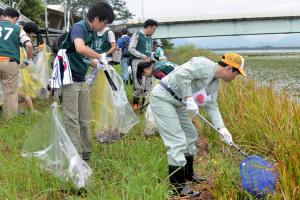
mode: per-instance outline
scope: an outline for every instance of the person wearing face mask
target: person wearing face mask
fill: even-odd
[[[244,58],[238,54],[234,53],[226,53],[218,63],[216,63],[204,57],[195,57],[186,63],[178,67],[164,78],[160,82],[152,91],[152,95],[150,98],[150,105],[155,122],[161,137],[167,150],[167,155],[169,167],[169,178],[172,185],[174,193],[181,196],[197,196],[201,193],[192,190],[187,186],[186,182],[190,181],[198,183],[205,180],[194,173],[193,165],[194,157],[196,153],[197,131],[193,124],[189,114],[199,115],[199,106],[203,106],[214,126],[219,129],[221,135],[221,139],[227,144],[231,146],[233,142],[231,134],[225,126],[218,107],[217,98],[220,80],[228,82],[234,79],[240,74],[246,76],[244,69]]]
[[[140,62],[149,62],[154,59],[151,58],[151,57],[153,46],[152,47],[153,42],[151,37],[154,33],[158,25],[156,21],[152,19],[149,19],[144,22],[144,28],[133,34],[130,41],[128,50],[131,55],[131,62],[133,78],[133,109],[138,111],[139,107],[140,99],[142,96],[142,105],[144,104],[145,96],[147,95],[147,91],[151,90],[151,87],[152,83],[151,78],[145,78],[142,82],[142,84],[139,84],[136,78],[137,66]]]

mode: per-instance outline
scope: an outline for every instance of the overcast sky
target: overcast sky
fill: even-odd
[[[124,0],[127,2],[127,6],[132,13],[136,15],[135,18],[142,18],[142,3],[143,1],[144,18],[153,18],[176,17],[182,17],[197,16],[238,14],[257,13],[259,14],[267,12],[274,12],[274,13],[283,11],[288,12],[300,12],[300,0]]]

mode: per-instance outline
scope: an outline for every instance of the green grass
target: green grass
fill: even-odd
[[[37,161],[23,158],[20,153],[25,140],[42,116],[34,114],[30,114],[19,116],[8,122],[0,121],[0,199],[37,199],[42,200],[49,199],[100,199],[115,200],[124,199],[133,200],[146,199],[153,200],[168,199],[168,173],[166,156],[164,146],[161,140],[158,136],[147,138],[143,136],[144,124],[143,114],[139,115],[141,122],[132,129],[119,141],[109,145],[99,144],[93,139],[93,149],[92,160],[90,164],[93,170],[92,181],[86,188],[88,192],[80,197],[71,182],[64,181],[39,168]],[[219,99],[220,109],[226,125],[233,135],[234,141],[250,154],[254,153],[273,160],[277,164],[281,179],[276,197],[270,197],[270,199],[299,199],[298,189],[300,184],[300,129],[300,107],[287,99],[285,94],[274,93],[271,87],[264,87],[256,82],[244,80],[237,80],[229,84],[222,84]],[[192,186],[214,196],[214,199],[254,199],[242,190],[239,174],[239,163],[242,158],[234,149],[229,148],[220,141],[215,133],[201,122],[199,132],[200,136],[201,150],[196,158],[196,172],[209,180],[207,183]],[[194,49],[189,53],[189,48],[184,47],[180,49],[171,51],[169,55],[176,63],[186,62],[191,56],[208,55],[212,59],[217,60],[217,56],[209,52]],[[45,113],[49,108],[50,100],[36,100],[35,105],[40,112]],[[258,59],[250,58],[248,64],[264,63]],[[266,65],[280,62],[267,59]],[[127,93],[131,95],[131,86],[126,86]],[[181,59],[177,61],[173,58]]]

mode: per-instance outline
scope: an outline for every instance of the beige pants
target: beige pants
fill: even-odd
[[[81,157],[85,160],[89,160],[91,155],[91,148],[89,132],[90,124],[90,105],[89,92],[87,83],[83,82],[77,83],[78,82],[65,86],[63,86],[62,91],[62,106],[64,117],[64,123],[66,131]]]
[[[16,62],[2,61],[0,61],[0,80],[2,83],[4,94],[3,111],[3,115],[4,119],[11,119],[17,113],[18,105],[18,66]]]

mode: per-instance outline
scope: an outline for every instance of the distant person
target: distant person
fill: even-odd
[[[20,27],[16,25],[16,23],[19,17],[19,13],[14,9],[9,7],[4,10],[3,15],[3,19],[0,23],[0,27],[2,27],[2,33],[0,37],[0,78],[4,92],[3,115],[5,119],[10,119],[17,113],[18,107],[18,65],[20,62],[20,49],[19,44],[27,45],[29,47],[31,43],[26,41],[28,40],[26,33],[24,34],[20,31]]]
[[[159,61],[166,61],[166,58],[164,54],[164,50],[163,50],[161,41],[154,41],[153,44],[153,48],[154,58]]]
[[[101,54],[104,53],[106,54],[106,59],[109,65],[113,66],[112,55],[112,54],[116,49],[116,44],[115,35],[113,31],[108,27],[106,27],[99,31],[95,34],[95,38],[93,42],[92,47],[95,51]]]
[[[122,78],[125,84],[129,83],[128,82],[129,75],[128,73],[128,69],[129,53],[129,49],[130,37],[128,35],[128,31],[125,27],[121,32],[122,36],[118,39],[117,44],[118,44],[118,48],[122,49],[121,65],[122,69]]]
[[[134,34],[133,35],[130,41],[129,48],[129,53],[131,54],[132,58],[132,62],[133,86],[133,109],[138,111],[139,107],[140,99],[142,96],[142,104],[143,106],[145,99],[146,94],[147,96],[147,91],[151,90],[151,87],[152,83],[151,78],[146,77],[142,79],[142,84],[139,84],[139,83],[136,78],[137,66],[140,62],[150,62],[151,60],[151,56],[153,47],[152,44],[153,42],[151,37],[154,33],[158,25],[156,21],[152,19],[149,19],[144,22],[144,26],[143,30],[140,30]]]

